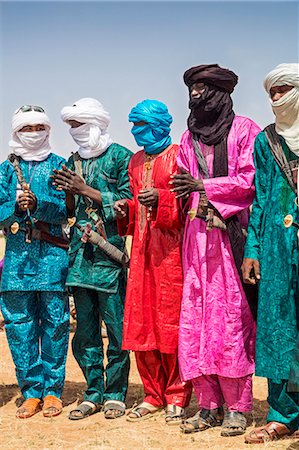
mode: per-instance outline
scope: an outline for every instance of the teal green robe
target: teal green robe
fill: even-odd
[[[293,227],[285,228],[283,220],[287,214],[292,214],[296,222],[298,222],[298,209],[295,203],[295,195],[278,165],[274,159],[264,132],[261,132],[257,137],[255,143],[255,158],[256,174],[255,178],[256,194],[248,230],[248,236],[245,251],[245,257],[260,260],[261,278],[259,284],[256,354],[256,375],[266,377],[277,383],[289,379],[290,368],[294,360],[298,332],[296,314],[296,305],[298,309],[299,294],[298,285],[298,245],[297,230]],[[297,159],[282,139],[283,148],[288,159]]]
[[[123,251],[125,244],[124,238],[119,236],[117,230],[116,216],[113,208],[114,202],[120,199],[132,197],[129,185],[128,166],[132,152],[118,144],[112,143],[104,153],[96,158],[82,160],[83,175],[87,184],[93,188],[101,192],[102,200],[102,204],[100,208],[94,203],[94,207],[103,220],[108,241]],[[67,286],[74,286],[93,289],[108,293],[116,293],[122,270],[122,266],[110,258],[98,248],[89,243],[83,243],[81,240],[82,234],[78,229],[74,227],[69,253],[69,271],[67,279]],[[86,205],[83,197],[76,195],[76,208],[75,213],[77,221],[80,225],[85,226],[87,222],[91,222],[85,211]],[[68,167],[74,171],[73,156],[68,160]]]

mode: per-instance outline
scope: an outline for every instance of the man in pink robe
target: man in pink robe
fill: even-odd
[[[252,120],[234,114],[230,95],[237,83],[237,76],[232,72],[217,65],[205,65],[189,69],[183,77],[189,89],[191,112],[188,121],[188,130],[183,134],[178,159],[181,174],[173,176],[174,190],[182,201],[183,210],[186,215],[186,222],[183,247],[184,284],[179,335],[179,359],[181,375],[184,381],[192,380],[200,411],[181,426],[183,432],[202,431],[212,426],[222,425],[221,436],[232,436],[245,433],[246,419],[243,413],[252,410],[252,375],[254,370],[255,322],[239,276],[245,239],[244,232],[248,222],[249,208],[254,196],[254,180],[253,147],[254,140],[260,129]],[[224,418],[223,407],[225,402],[228,410]]]

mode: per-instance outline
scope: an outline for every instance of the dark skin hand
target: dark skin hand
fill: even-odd
[[[98,190],[94,189],[86,184],[84,180],[74,172],[67,168],[64,164],[60,170],[53,169],[54,175],[50,176],[54,179],[53,183],[57,188],[57,190],[64,190],[69,200],[75,195],[81,195],[89,197],[92,200],[99,205],[103,204],[101,194]]]
[[[36,198],[34,194],[29,188],[30,187],[26,185],[22,194],[19,195],[17,199],[18,208],[23,212],[25,212],[28,208],[31,212],[32,211],[36,208],[36,202],[37,202]],[[27,187],[28,189],[25,188]]]
[[[195,179],[192,175],[183,168],[179,167],[180,174],[171,175],[172,181],[168,182],[175,187],[170,191],[176,193],[176,198],[188,198],[191,193],[195,191],[203,191],[204,189],[203,181]]]
[[[120,219],[126,217],[128,210],[128,204],[126,199],[121,199],[123,200],[119,200],[114,203],[114,208],[116,215],[117,218]]]
[[[143,205],[147,207],[157,207],[158,205],[159,194],[157,189],[155,188],[148,188],[140,191],[137,197],[138,201]]]
[[[260,265],[258,260],[250,258],[244,258],[243,261],[242,267],[241,267],[243,279],[244,283],[253,285],[257,283],[260,279]]]

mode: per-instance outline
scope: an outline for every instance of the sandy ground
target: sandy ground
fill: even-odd
[[[16,405],[20,404],[20,395],[14,373],[14,368],[6,341],[5,332],[0,332],[0,449],[90,449],[146,449],[150,450],[159,449],[170,450],[178,448],[204,450],[239,450],[252,448],[256,449],[299,450],[299,442],[289,440],[252,446],[244,445],[242,436],[231,438],[221,438],[219,428],[192,435],[184,435],[180,433],[178,427],[169,427],[165,425],[163,414],[158,417],[134,424],[127,422],[125,417],[114,420],[106,420],[101,412],[86,419],[75,422],[68,420],[68,413],[76,404],[77,400],[81,398],[85,385],[82,374],[75,361],[70,350],[68,355],[66,384],[63,396],[64,408],[62,415],[51,419],[45,419],[40,412],[30,419],[22,420],[15,418]],[[254,389],[255,407],[253,416],[249,418],[252,424],[262,424],[267,412],[265,379],[255,378],[254,383]],[[128,408],[142,399],[142,386],[138,374],[133,354],[131,355],[132,365],[130,375],[130,385],[127,400]],[[191,415],[197,411],[195,399],[193,398],[187,414]]]

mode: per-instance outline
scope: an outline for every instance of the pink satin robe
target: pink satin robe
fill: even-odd
[[[203,374],[208,375],[212,374],[232,378],[243,377],[254,372],[255,340],[255,324],[235,265],[227,232],[216,229],[207,232],[205,220],[196,218],[191,222],[187,214],[183,246],[183,258],[184,284],[179,333],[179,361],[182,380],[194,379]],[[228,138],[228,176],[224,177],[205,179],[204,186],[208,199],[225,219],[237,213],[243,226],[248,224],[249,209],[254,197],[254,177],[253,148],[254,140],[260,129],[254,122],[247,118],[235,116]],[[186,131],[182,136],[180,152],[178,156],[178,165],[191,173],[195,178],[199,177],[198,164],[194,151],[190,132]],[[213,167],[214,148],[200,144],[206,159],[210,176],[212,175]],[[199,192],[192,193],[184,210],[185,213],[192,208],[198,208]]]

